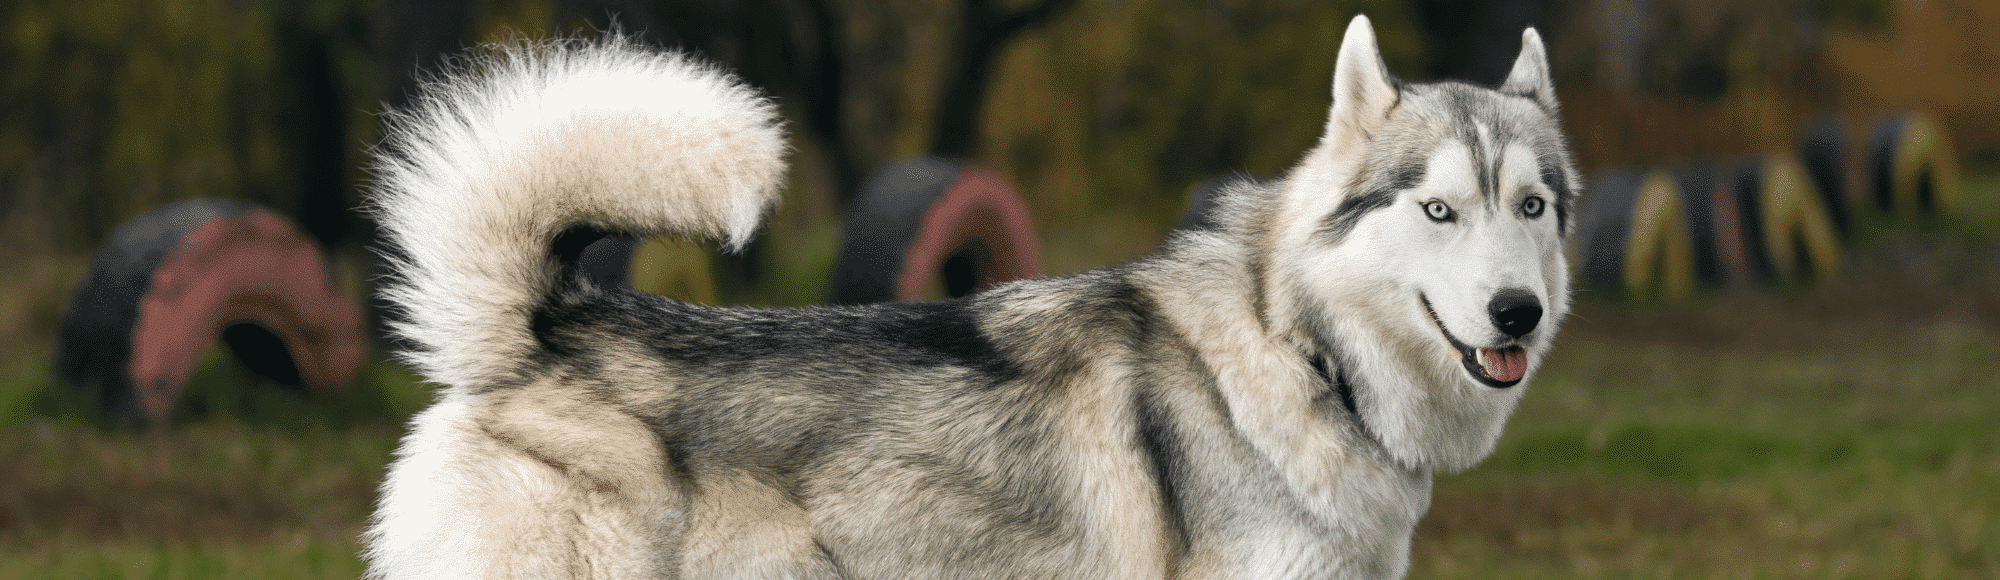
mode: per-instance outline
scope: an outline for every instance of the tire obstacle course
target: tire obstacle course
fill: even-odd
[[[205,348],[219,339],[247,371],[316,396],[340,394],[359,371],[367,346],[361,317],[355,302],[336,289],[318,247],[278,214],[249,204],[217,200],[191,200],[168,205],[121,225],[92,259],[88,273],[59,326],[55,374],[64,383],[95,398],[105,412],[138,425],[155,426],[167,423]]]
[[[1733,162],[1697,161],[1666,169],[1615,169],[1597,175],[1583,201],[1577,242],[1584,280],[1591,288],[1635,299],[1685,300],[1708,288],[1738,285],[1796,285],[1832,274],[1839,267],[1843,242],[1852,241],[1864,224],[1894,224],[1950,212],[1959,199],[1958,163],[1941,128],[1929,117],[1915,112],[1891,112],[1879,116],[1864,149],[1852,149],[1845,124],[1837,117],[1825,117],[1805,126],[1796,152],[1773,152]]]
[[[96,256],[59,330],[56,376],[74,388],[94,395],[106,412],[146,426],[168,421],[204,347],[220,339],[248,371],[313,394],[338,394],[358,373],[368,343],[356,304],[334,289],[319,249],[276,213],[246,204],[212,199],[172,204],[123,224]],[[1669,169],[1614,169],[1595,176],[1579,216],[1577,245],[1584,284],[1637,299],[1686,300],[1707,288],[1736,284],[1798,284],[1833,273],[1840,264],[1841,242],[1853,239],[1861,224],[1902,221],[1951,211],[1960,196],[1957,160],[1941,127],[1923,113],[1893,112],[1878,117],[1864,148],[1854,149],[1845,124],[1831,115],[1806,126],[1796,152],[1771,153],[1732,163],[1695,162]],[[1010,184],[989,170],[946,159],[918,158],[885,167],[867,183],[847,217],[828,301],[849,304],[962,296],[996,283],[1038,275],[1039,250],[1025,205]],[[615,236],[587,249],[584,267],[595,278],[684,299],[713,302],[716,292],[704,251]],[[1212,227],[1207,215],[1216,191],[1246,176],[1228,175],[1190,187],[1180,228]]]
[[[320,250],[288,221],[269,210],[234,201],[202,199],[170,204],[123,224],[96,254],[59,328],[55,373],[62,383],[91,397],[106,415],[146,428],[168,424],[206,346],[220,340],[246,371],[312,395],[339,395],[360,371],[369,343],[357,302],[335,289]],[[832,293],[835,302],[854,303],[961,296],[1000,282],[1037,275],[1039,250],[1024,204],[1011,186],[991,171],[941,159],[924,158],[891,165],[872,180],[849,216]],[[716,304],[718,294],[706,250],[699,245],[612,235],[587,245],[578,257],[581,273],[602,284],[621,285],[684,300]]]
[[[1956,155],[1941,127],[1929,116],[1907,111],[1882,115],[1876,121],[1865,151],[1868,181],[1867,196],[1874,200],[1876,209],[1900,216],[1906,216],[1948,212],[1956,206],[1960,185]]]

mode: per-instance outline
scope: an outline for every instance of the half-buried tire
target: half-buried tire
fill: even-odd
[[[643,239],[627,235],[608,235],[586,247],[578,257],[580,272],[598,284],[617,286],[627,285],[642,291],[683,301],[711,305],[719,303],[719,291],[712,272],[713,259],[707,249],[693,241],[662,237]]]
[[[1671,170],[1680,192],[1684,223],[1688,232],[1696,282],[1701,287],[1718,287],[1734,278],[1742,278],[1748,271],[1747,260],[1744,256],[1736,204],[1723,202],[1733,197],[1717,165],[1706,161],[1694,161]]]
[[[265,209],[230,201],[196,200],[168,205],[122,225],[94,256],[86,278],[60,324],[56,375],[65,383],[92,394],[108,413],[153,426],[167,422],[205,347],[220,338],[246,368],[276,382],[320,394],[342,391],[358,372],[366,347],[361,318],[354,302],[335,289],[318,247],[283,218]]]
[[[1825,209],[1829,220],[1841,237],[1845,238],[1851,235],[1856,184],[1860,181],[1859,165],[1852,154],[1847,123],[1837,115],[1825,115],[1809,123],[1801,133],[1798,147],[1799,159]]]
[[[1634,298],[1676,301],[1692,298],[1696,291],[1692,251],[1679,189],[1671,175],[1663,171],[1626,169],[1603,172],[1593,179],[1589,195],[1585,197],[1579,221],[1579,253],[1586,281],[1593,287]]]
[[[838,304],[855,304],[897,300],[919,300],[962,296],[1000,282],[1031,277],[1039,273],[1039,250],[1025,206],[1011,187],[994,172],[939,158],[920,158],[895,164],[881,170],[864,186],[846,220],[828,301]]]
[[[1867,193],[1875,208],[1901,219],[1950,211],[1956,205],[1960,184],[1959,166],[1955,151],[1943,129],[1930,117],[1921,113],[1905,111],[1882,114],[1876,121],[1867,148]]]
[[[1750,275],[1759,281],[1789,283],[1803,282],[1831,274],[1839,265],[1841,253],[1838,234],[1824,196],[1819,193],[1806,166],[1791,154],[1773,153],[1737,165],[1730,194],[1736,207],[1744,255]]]

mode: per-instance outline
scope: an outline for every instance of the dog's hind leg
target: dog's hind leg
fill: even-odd
[[[713,473],[700,476],[690,494],[690,518],[683,568],[688,578],[795,579],[834,579],[842,577],[834,560],[814,538],[811,517],[792,494],[763,478],[745,473]]]
[[[384,486],[384,493],[368,541],[372,576],[386,578],[673,578],[680,567],[670,546],[678,541],[685,526],[686,496],[666,478],[665,459],[652,433],[636,420],[606,407],[526,395],[468,404],[466,398],[448,397],[420,416]]]

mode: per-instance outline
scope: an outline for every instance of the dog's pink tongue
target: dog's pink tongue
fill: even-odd
[[[1492,379],[1502,382],[1507,382],[1519,380],[1524,376],[1527,369],[1527,364],[1525,350],[1520,348],[1510,348],[1502,350],[1485,349],[1481,348],[1478,352],[1483,368]]]

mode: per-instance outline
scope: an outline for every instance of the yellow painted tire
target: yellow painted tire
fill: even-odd
[[[1680,301],[1694,297],[1696,290],[1692,247],[1677,185],[1669,173],[1657,170],[1628,170],[1607,171],[1594,179],[1580,211],[1578,239],[1584,281],[1592,287],[1635,298]]]
[[[1896,219],[1948,212],[1956,205],[1960,186],[1958,159],[1947,134],[1932,117],[1918,112],[1903,111],[1884,114],[1877,119],[1868,146],[1868,191],[1876,209],[1888,213]]]
[[[1757,279],[1785,283],[1805,282],[1829,275],[1839,268],[1841,252],[1838,229],[1827,207],[1826,197],[1820,194],[1805,164],[1790,153],[1773,153],[1750,160],[1738,166],[1735,182],[1735,198],[1742,211],[1743,236],[1751,268]]]

